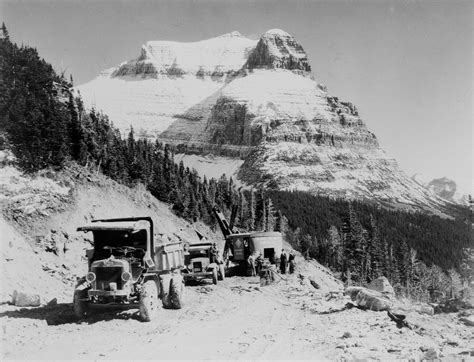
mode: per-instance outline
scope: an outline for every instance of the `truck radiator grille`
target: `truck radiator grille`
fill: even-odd
[[[94,271],[96,275],[96,289],[103,290],[110,290],[109,283],[113,282],[117,283],[117,289],[122,289],[122,284],[123,282],[121,278],[122,271],[122,267],[96,267]]]

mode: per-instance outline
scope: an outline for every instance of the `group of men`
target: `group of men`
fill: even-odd
[[[281,274],[285,274],[288,272],[293,275],[295,268],[295,256],[292,252],[287,254],[285,250],[283,248],[281,254],[280,259],[280,270]]]
[[[292,253],[287,253],[283,248],[279,259],[270,260],[270,263],[275,263],[278,271],[282,274],[290,273],[290,274],[294,273],[295,267],[295,255]],[[253,253],[248,256],[247,260],[248,270],[249,268],[248,275],[253,276],[259,275],[264,263],[264,259],[261,253]]]

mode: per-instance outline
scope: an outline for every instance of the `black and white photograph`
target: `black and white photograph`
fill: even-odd
[[[337,360],[464,361],[474,359],[474,221],[473,212],[474,2],[469,0],[0,0],[0,360]]]

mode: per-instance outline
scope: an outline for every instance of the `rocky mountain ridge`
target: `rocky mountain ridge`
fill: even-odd
[[[131,124],[140,136],[155,138],[175,145],[180,153],[202,156],[211,155],[244,160],[243,165],[235,172],[241,183],[254,186],[263,184],[270,187],[305,190],[320,194],[370,200],[417,209],[439,209],[447,202],[436,196],[404,174],[398,167],[397,163],[380,148],[376,136],[368,130],[354,105],[329,94],[326,88],[315,80],[306,54],[302,46],[290,34],[278,29],[272,29],[261,36],[258,42],[246,38],[235,32],[197,43],[147,42],[136,60],[124,63],[115,69],[78,88],[86,101],[103,109],[124,133]]]

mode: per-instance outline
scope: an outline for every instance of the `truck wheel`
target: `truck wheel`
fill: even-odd
[[[160,297],[162,301],[163,307],[168,309],[172,307],[170,301],[170,293],[171,275],[167,274],[160,276],[161,290],[161,292]]]
[[[219,264],[219,280],[225,280],[225,271],[224,264]]]
[[[217,268],[215,268],[213,269],[212,280],[213,284],[217,285],[218,279],[218,273]]]
[[[85,316],[88,311],[87,305],[87,301],[82,300],[88,297],[87,292],[88,289],[81,285],[75,288],[73,299],[74,313],[77,318],[81,318],[85,317]]]
[[[158,293],[157,286],[154,280],[147,280],[143,285],[142,289],[140,293],[139,302],[139,307],[140,317],[142,321],[147,322],[151,321],[154,317],[156,313],[158,306]]]
[[[170,285],[169,297],[171,308],[176,309],[180,309],[183,307],[184,303],[184,286],[183,277],[180,275],[176,275],[171,278]]]

